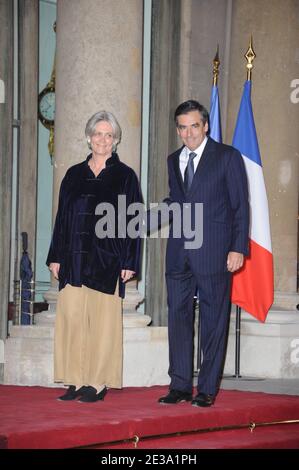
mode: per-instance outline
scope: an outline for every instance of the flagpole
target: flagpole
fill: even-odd
[[[250,42],[247,52],[244,56],[245,57],[247,62],[246,66],[247,70],[247,80],[251,82],[251,78],[253,66],[253,60],[255,59],[256,55],[253,49],[252,42],[252,37],[251,35]]]
[[[235,342],[235,371],[234,378],[241,378],[240,371],[240,353],[241,319],[241,310],[240,306],[236,305],[236,319]],[[249,46],[244,56],[247,62],[246,64],[247,74],[247,81],[251,81],[252,76],[253,62],[254,58],[255,60],[256,55],[253,49],[252,42],[252,37],[251,35]]]
[[[209,136],[217,142],[222,143],[221,119],[220,114],[220,104],[218,86],[219,68],[220,64],[219,55],[219,45],[217,45],[217,50],[215,56],[213,60],[212,85],[210,103],[209,129]]]
[[[237,304],[236,309],[236,317],[235,338],[235,374],[232,376],[235,378],[241,378],[240,371],[240,344],[241,324],[241,309]]]
[[[213,86],[217,86],[218,84],[219,68],[220,64],[219,55],[219,45],[217,45],[217,49],[216,54],[213,61]]]

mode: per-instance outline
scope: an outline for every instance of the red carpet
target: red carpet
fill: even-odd
[[[134,434],[141,438],[138,448],[236,448],[299,448],[299,424],[270,426],[257,428],[252,433],[247,429],[231,430],[185,434],[179,437],[168,434],[231,426],[246,425],[252,422],[259,423],[299,419],[299,396],[278,395],[250,392],[232,391],[220,391],[214,406],[210,408],[196,408],[187,403],[171,406],[157,404],[157,400],[168,388],[159,386],[147,388],[128,388],[121,390],[109,390],[104,402],[85,404],[77,402],[61,402],[54,399],[61,394],[61,389],[34,387],[4,386],[0,385],[0,447],[13,449],[64,448],[95,446],[108,448],[133,447],[132,443],[122,444],[115,442],[133,438]],[[164,435],[163,440],[157,439],[159,435]],[[147,435],[154,437],[146,439]]]
[[[154,439],[149,438],[142,440],[138,443],[138,449],[299,449],[299,425],[293,424],[288,425],[280,425],[270,426],[265,429],[265,427],[258,427],[252,432],[248,429],[242,429],[211,432],[201,432],[182,435],[178,435],[171,437],[162,437]],[[128,442],[120,444],[110,445],[104,444],[91,447],[98,449],[130,449],[134,448],[132,442]]]

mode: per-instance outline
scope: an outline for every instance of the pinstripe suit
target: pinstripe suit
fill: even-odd
[[[249,215],[247,181],[243,160],[239,152],[232,147],[217,143],[209,137],[197,168],[189,192],[185,194],[182,176],[179,166],[180,149],[168,157],[169,186],[170,192],[169,198],[171,202],[190,203],[193,212],[195,202],[203,203],[203,243],[200,249],[188,249],[184,248],[185,237],[174,238],[171,227],[167,248],[166,261],[166,277],[168,296],[168,305],[169,357],[170,361],[169,372],[171,379],[170,388],[190,393],[192,389],[193,327],[193,297],[197,286],[199,292],[201,319],[201,347],[203,351],[203,360],[198,379],[198,392],[216,396],[223,365],[229,316],[229,307],[231,274],[227,270],[227,256],[230,251],[246,254],[248,249]]]

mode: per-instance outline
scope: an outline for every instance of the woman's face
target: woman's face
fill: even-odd
[[[94,132],[90,138],[90,144],[92,152],[96,156],[107,157],[111,156],[114,139],[112,125],[106,121],[99,121],[96,126]]]

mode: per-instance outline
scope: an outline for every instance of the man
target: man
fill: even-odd
[[[168,157],[168,166],[170,193],[168,202],[186,203],[190,205],[195,220],[195,203],[203,203],[203,225],[194,229],[203,231],[203,242],[200,248],[185,248],[186,237],[175,238],[171,229],[167,247],[166,262],[166,277],[168,297],[169,373],[171,379],[169,393],[158,400],[162,404],[176,404],[183,401],[191,401],[191,405],[207,407],[214,403],[219,386],[224,360],[229,317],[231,274],[241,268],[248,250],[249,214],[247,181],[244,164],[240,153],[233,147],[217,143],[207,136],[209,116],[207,110],[196,101],[190,100],[179,105],[175,112],[176,131],[185,145]],[[192,400],[193,354],[193,326],[194,320],[193,299],[197,288],[200,303],[201,347],[203,358],[198,377],[197,394]]]

